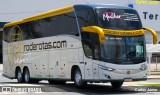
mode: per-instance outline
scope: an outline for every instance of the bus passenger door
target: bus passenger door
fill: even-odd
[[[83,41],[83,48],[85,53],[84,60],[85,66],[84,70],[85,74],[85,78],[86,80],[89,79],[93,79],[92,69],[93,59],[92,61],[93,56],[92,51],[92,44],[88,41]]]
[[[98,67],[99,61],[95,60],[93,60],[93,79],[95,80],[99,80],[99,68]]]
[[[84,70],[85,74],[85,78],[86,80],[89,79],[93,79],[92,68],[93,60],[90,58],[85,57],[84,59],[85,65],[85,72]]]
[[[99,73],[98,66],[98,62],[100,54],[100,45],[98,35],[97,33],[93,33],[83,32],[82,35],[83,40],[82,40],[84,52],[85,56],[84,55],[85,69],[85,79],[93,79],[91,80],[97,79],[95,80],[99,79]]]
[[[99,66],[98,68],[100,61],[99,63],[100,55],[100,47],[99,43],[95,43],[97,42],[93,43],[93,79],[95,80],[99,80]]]
[[[99,80],[99,67],[98,69],[99,60],[98,62],[99,56],[99,45],[95,43],[92,42],[91,46],[90,47],[89,43],[85,43],[83,44],[85,53],[84,61],[85,63],[85,79]]]

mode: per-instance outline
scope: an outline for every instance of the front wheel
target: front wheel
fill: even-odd
[[[84,82],[83,83],[81,72],[79,68],[75,70],[74,77],[74,82],[77,87],[80,87],[88,83]]]
[[[123,82],[111,82],[111,84],[114,89],[118,89],[122,87],[121,86],[123,85]]]

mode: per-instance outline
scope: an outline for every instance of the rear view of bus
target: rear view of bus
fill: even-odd
[[[147,76],[146,50],[146,46],[144,34],[144,30],[147,30],[153,34],[153,44],[156,44],[157,38],[157,37],[156,33],[152,30],[148,28],[143,28],[142,25],[140,18],[136,10],[126,7],[110,5],[97,5],[83,6],[83,7],[79,5],[75,6],[75,7],[79,24],[80,24],[80,28],[82,28],[82,32],[81,32],[83,47],[85,54],[86,58],[84,58],[84,62],[86,63],[85,68],[85,80],[87,80],[87,78],[89,82],[92,76],[93,78],[91,81],[96,82],[96,81],[105,82],[111,82],[112,86],[117,88],[121,86],[125,81],[129,81],[146,80]],[[89,68],[92,68],[93,73],[93,76],[89,75]],[[78,16],[85,13],[86,10],[86,15],[83,20],[82,18],[84,17]]]

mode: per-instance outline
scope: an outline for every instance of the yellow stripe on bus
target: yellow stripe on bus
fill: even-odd
[[[133,36],[144,35],[144,30],[143,29],[137,30],[115,30],[107,29],[103,29],[105,34],[115,36]]]

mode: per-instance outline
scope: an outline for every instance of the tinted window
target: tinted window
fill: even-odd
[[[96,25],[95,21],[94,17],[95,19],[94,14],[94,12],[92,8],[86,7],[75,7],[76,11],[76,14],[77,16],[80,29],[83,27],[88,26],[95,26]]]
[[[15,27],[16,28],[12,29],[12,32],[10,33],[16,34],[20,32],[18,31],[21,31],[22,29],[23,40],[33,39],[37,38],[46,37],[57,35],[65,34],[69,35],[73,35],[78,36],[79,34],[77,26],[77,24],[75,16],[73,12],[70,13],[68,13],[52,17],[41,19],[30,22],[24,23],[19,25],[21,29],[21,30],[19,28]],[[11,30],[7,28],[6,30],[5,28],[5,40],[8,41],[9,39],[8,37],[9,35],[7,31],[9,31]],[[14,41],[16,41],[17,36],[15,36]]]
[[[33,32],[34,31],[33,28],[34,30],[32,23],[30,21],[29,23],[21,24],[20,26],[22,31],[23,37],[24,40],[31,39],[35,38],[34,37]]]
[[[4,31],[4,41],[9,42],[13,42],[18,40],[22,40],[22,38],[23,38],[21,33],[22,33],[18,27],[13,27],[15,28],[9,27],[7,28],[5,28]]]
[[[99,24],[100,27],[105,28],[117,30],[121,29],[122,30],[131,30],[142,29],[142,26],[141,21],[137,12],[137,11],[130,9],[112,9],[102,8],[98,8],[100,9],[96,9],[97,14],[98,18]]]
[[[4,37],[4,41],[8,42],[9,40],[9,32],[10,28],[5,28],[4,31],[4,35],[3,33]]]
[[[79,34],[78,31],[76,20],[74,13],[72,12],[73,13],[69,13],[65,14],[52,17],[39,20],[35,21],[34,26],[35,27],[34,32],[37,32],[39,35],[39,37],[47,37],[56,35],[65,34],[73,35],[77,35]]]
[[[97,33],[93,33],[83,32],[81,33],[83,46],[84,50],[85,56],[91,58],[98,59],[100,54],[100,46],[99,48],[100,44],[99,41],[99,37]]]

